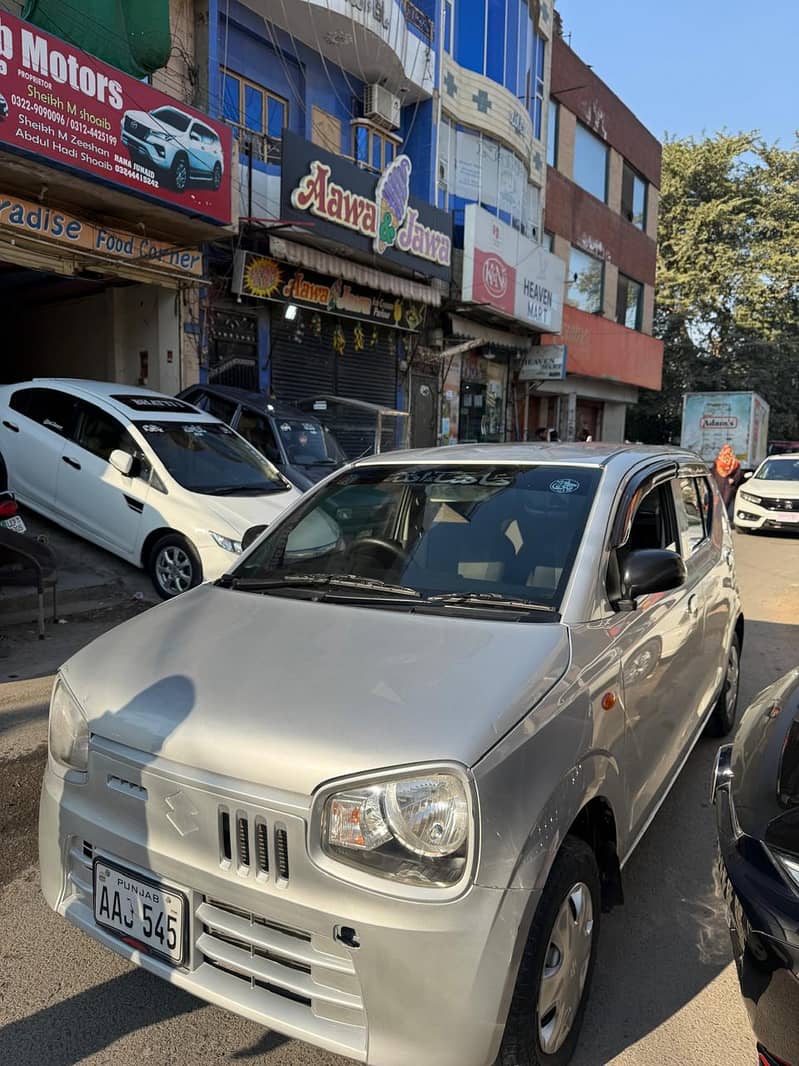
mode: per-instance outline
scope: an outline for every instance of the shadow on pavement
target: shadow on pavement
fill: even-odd
[[[715,862],[717,848],[714,812],[709,801],[710,774],[720,740],[702,738],[691,755],[679,779],[624,871],[625,906],[603,917],[596,970],[579,1049],[572,1066],[603,1066],[667,1021],[700,994],[733,961],[724,906],[716,887]],[[746,629],[739,718],[755,695],[799,663],[799,625],[749,622]],[[718,1062],[723,1049],[709,1049],[707,1061]]]

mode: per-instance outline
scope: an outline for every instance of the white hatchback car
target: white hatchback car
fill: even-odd
[[[799,453],[768,457],[740,487],[737,493],[734,512],[734,526],[741,531],[777,530],[781,529],[799,531]]]
[[[168,599],[206,580],[217,579],[233,565],[246,530],[267,525],[300,495],[261,454],[225,424],[181,400],[123,384],[61,379],[39,379],[0,388],[0,466],[6,465],[9,488],[24,505],[149,572],[159,595]]]

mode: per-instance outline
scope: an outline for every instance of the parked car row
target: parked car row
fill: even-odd
[[[692,454],[672,450],[544,445],[437,448],[374,456],[349,465],[294,501],[219,578],[107,634],[64,664],[53,692],[40,822],[41,881],[49,906],[110,949],[190,992],[320,1047],[369,1063],[535,1066],[567,1063],[576,1046],[594,967],[602,912],[622,903],[621,871],[703,732],[725,735],[735,726],[743,626],[729,523],[704,465]]]

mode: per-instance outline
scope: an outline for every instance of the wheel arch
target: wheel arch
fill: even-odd
[[[184,539],[197,551],[196,547],[192,543],[184,534],[172,527],[163,526],[150,531],[145,538],[142,544],[140,559],[142,568],[147,568],[151,553],[156,543],[165,536],[170,535],[178,536]]]

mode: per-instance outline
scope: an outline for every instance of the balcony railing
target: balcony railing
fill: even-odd
[[[404,0],[404,9],[406,18],[409,24],[415,27],[428,42],[432,44],[434,40],[434,22],[410,0]]]

